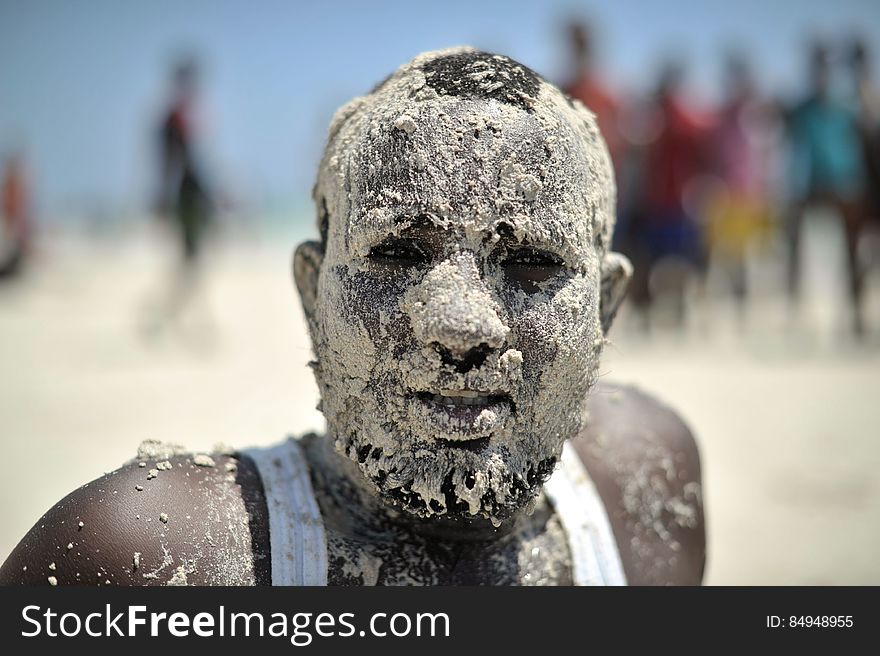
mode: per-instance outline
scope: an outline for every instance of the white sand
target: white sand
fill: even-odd
[[[238,446],[274,442],[286,434],[321,428],[316,388],[306,364],[311,354],[290,275],[288,238],[279,245],[224,248],[211,253],[207,292],[181,328],[146,341],[137,330],[149,296],[159,292],[169,273],[154,241],[86,247],[78,243],[55,243],[38,270],[20,286],[0,288],[0,418],[5,464],[0,482],[0,561],[47,508],[80,484],[134,456],[139,442],[147,437],[178,442],[203,452],[219,441]],[[710,321],[701,318],[684,337],[665,332],[649,340],[632,331],[625,315],[601,369],[609,379],[636,383],[669,402],[683,414],[699,438],[703,456],[710,553],[708,584],[880,584],[880,566],[876,554],[880,539],[880,348],[848,343],[835,347],[834,305],[806,306],[811,327],[790,331],[776,298],[760,298],[750,313],[751,332],[738,337],[726,306],[714,307]],[[203,326],[214,326],[208,344]]]

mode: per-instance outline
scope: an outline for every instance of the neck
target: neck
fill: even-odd
[[[340,526],[358,533],[387,533],[390,529],[416,534],[424,537],[454,542],[467,542],[490,541],[506,536],[517,528],[528,516],[527,508],[504,520],[496,528],[490,520],[478,517],[453,518],[443,515],[419,517],[384,499],[353,461],[335,450],[333,437],[329,433],[324,436],[312,436],[307,445],[310,463],[316,468],[324,483],[320,487],[334,508],[334,518]]]

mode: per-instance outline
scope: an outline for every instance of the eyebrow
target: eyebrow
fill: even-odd
[[[392,235],[399,235],[412,230],[422,229],[427,230],[440,230],[444,229],[443,225],[438,225],[429,212],[419,211],[413,212],[411,208],[400,208],[396,211],[392,210],[393,214],[376,223],[368,220],[353,226],[346,238],[347,245],[351,245],[352,234],[358,235],[358,240],[363,244],[371,244],[375,245]]]
[[[498,217],[484,232],[483,242],[497,234],[520,245],[552,250],[563,256],[570,252],[575,245],[556,230],[550,230],[539,237],[528,232],[517,237],[515,222],[509,218]],[[383,229],[376,230],[371,227],[368,231],[370,241],[377,242],[387,237],[390,227],[394,233],[402,235],[408,232],[422,230],[429,231],[446,232],[451,228],[446,221],[430,211],[413,211],[409,209],[400,208],[398,212],[390,218],[390,223],[385,225]],[[497,232],[502,226],[509,226],[508,230]]]
[[[415,216],[409,213],[403,213],[393,218],[393,224],[397,227],[404,229],[432,229],[437,228],[444,229],[444,226],[440,225],[429,213],[421,212]]]

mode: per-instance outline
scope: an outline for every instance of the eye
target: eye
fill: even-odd
[[[370,260],[378,263],[408,267],[423,264],[429,260],[426,251],[412,240],[397,238],[389,238],[371,249],[368,256]]]
[[[502,263],[507,277],[524,285],[529,292],[537,289],[531,287],[536,283],[543,282],[555,276],[563,267],[563,262],[560,257],[552,253],[538,249],[530,248],[521,248],[508,251]]]

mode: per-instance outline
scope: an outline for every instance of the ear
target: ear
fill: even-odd
[[[299,292],[303,308],[307,321],[311,324],[315,312],[319,274],[323,256],[323,251],[319,242],[313,241],[308,241],[299,245],[295,251],[293,261],[293,271],[295,283]]]
[[[625,296],[633,271],[632,263],[623,255],[615,252],[609,252],[604,257],[601,264],[600,314],[603,333],[607,334],[614,318]]]

